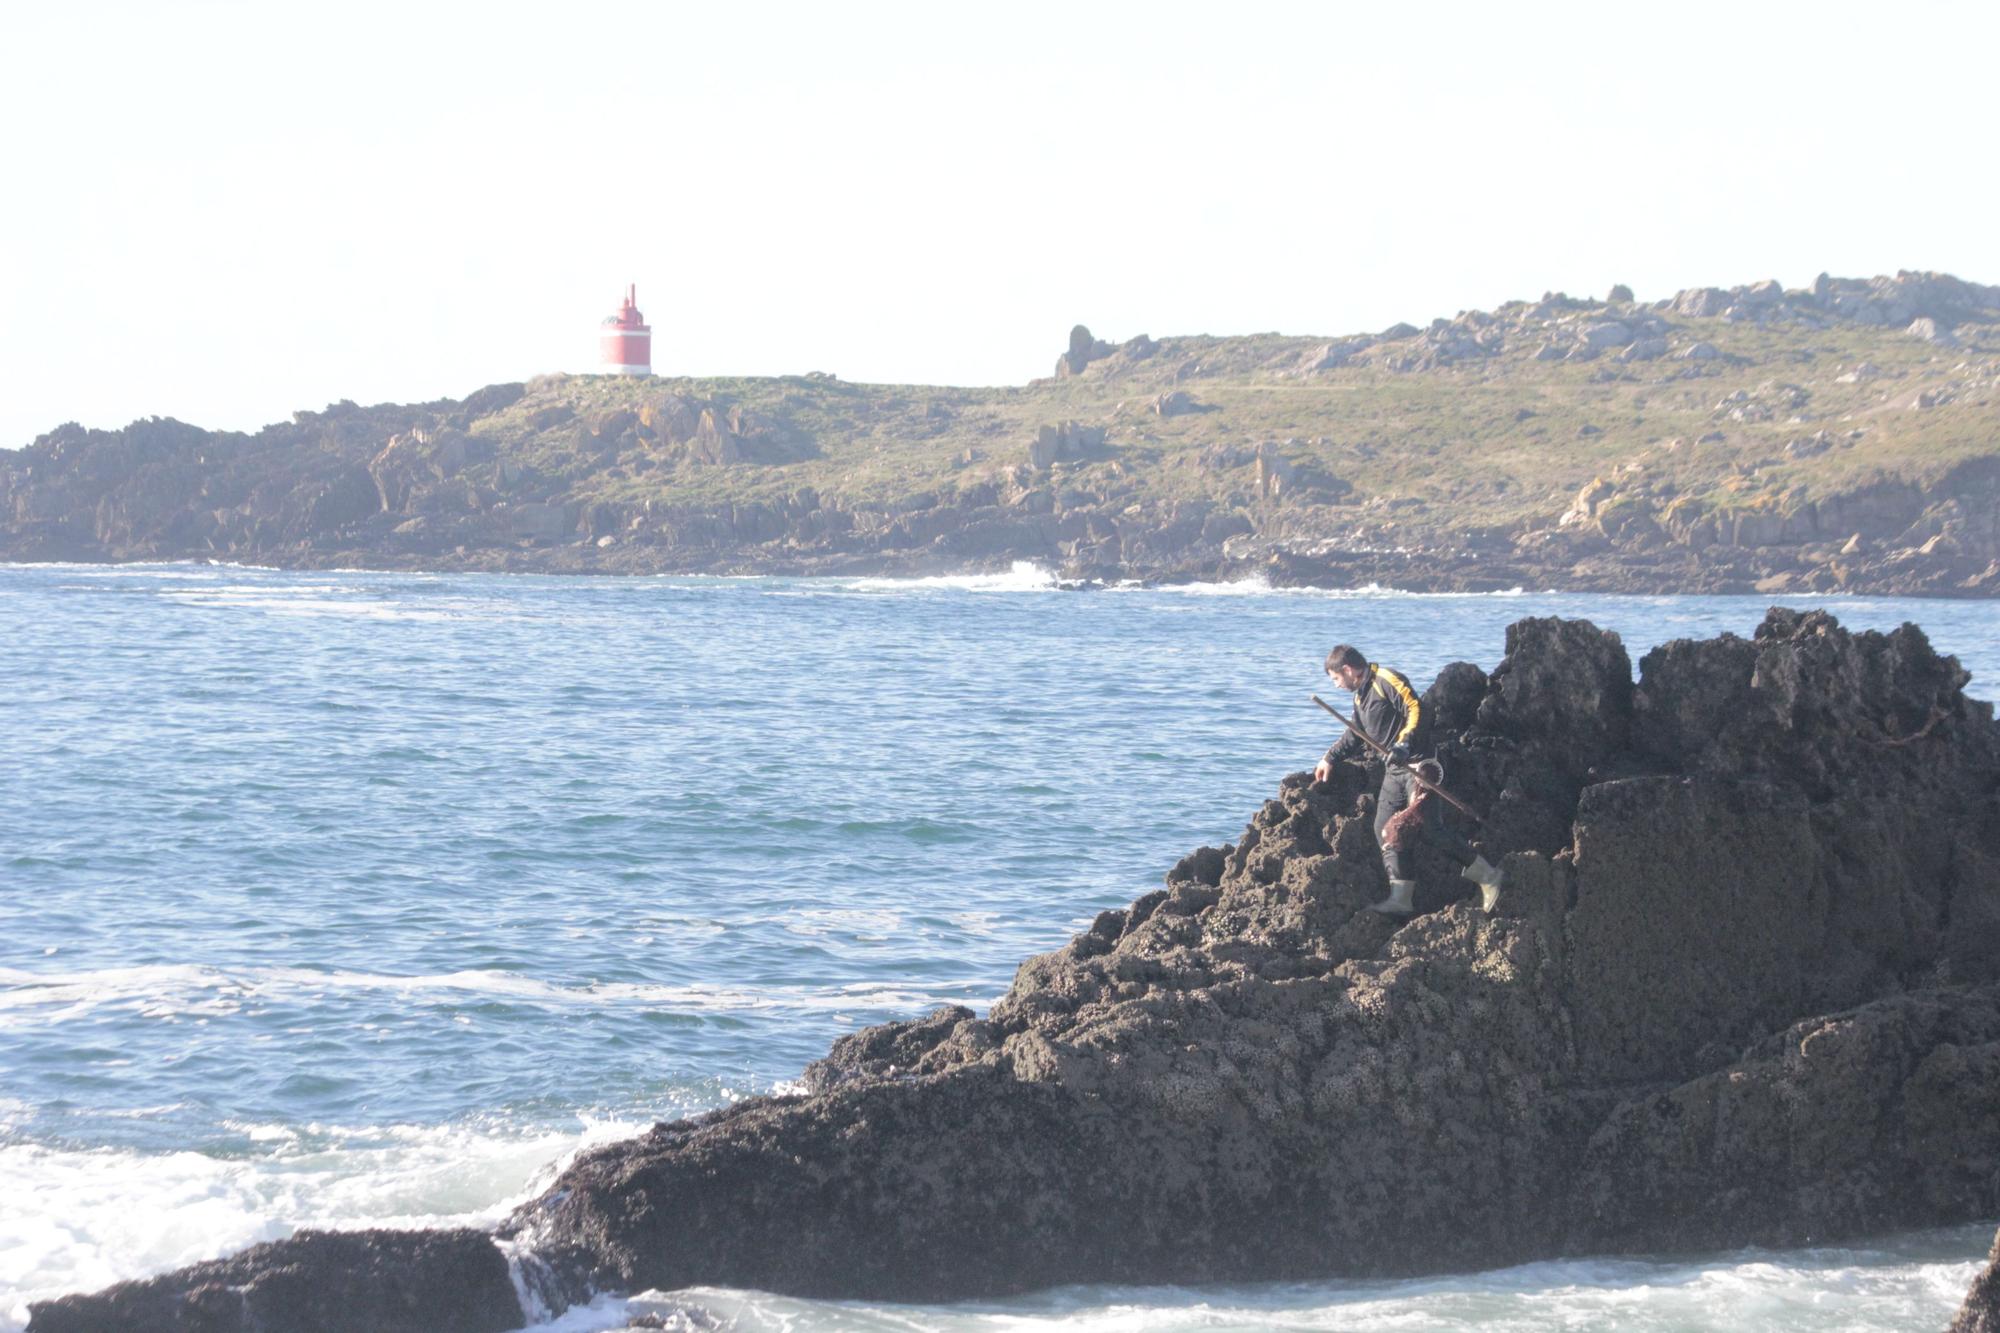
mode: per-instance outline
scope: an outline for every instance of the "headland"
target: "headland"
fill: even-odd
[[[2000,594],[2000,288],[1908,271],[1891,277],[1690,289],[1646,303],[1620,287],[1598,301],[1559,294],[1351,336],[1128,337],[1113,344],[1077,326],[1046,379],[996,388],[852,384],[824,372],[753,380],[557,374],[418,405],[340,403],[244,434],[155,418],[110,431],[65,424],[0,459],[0,560],[213,560],[275,566],[630,574],[927,575],[989,571],[1029,560],[1075,580],[1267,580],[1276,586],[1378,586],[1419,591],[1825,592],[1984,597]]]

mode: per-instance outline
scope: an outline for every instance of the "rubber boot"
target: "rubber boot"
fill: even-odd
[[[1461,871],[1463,877],[1479,885],[1481,890],[1481,909],[1490,915],[1498,903],[1503,873],[1481,856],[1475,856],[1475,860]]]
[[[1369,906],[1369,910],[1388,915],[1406,916],[1414,912],[1413,895],[1416,881],[1409,879],[1390,880],[1390,894],[1387,899]]]

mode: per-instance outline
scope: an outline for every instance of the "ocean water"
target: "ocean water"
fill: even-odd
[[[840,1033],[951,1001],[982,1009],[1005,990],[1018,962],[1145,891],[1188,849],[1232,839],[1285,773],[1310,766],[1333,732],[1310,700],[1329,644],[1351,640],[1425,684],[1446,661],[1497,662],[1508,622],[1525,615],[1584,616],[1621,633],[1634,657],[1665,639],[1753,629],[1769,598],[1279,592],[1253,585],[1071,591],[1029,566],[1003,576],[933,580],[591,579],[154,566],[0,566],[0,1330],[20,1327],[30,1300],[150,1273],[313,1226],[489,1224],[538,1191],[577,1149],[786,1085]],[[1735,1328],[1931,1329],[1942,1325],[1983,1260],[1991,1223],[1841,1248],[1621,1261],[1585,1259],[1411,1282],[1060,1291],[1001,1303],[891,1308],[709,1290],[607,1299],[557,1322],[572,1333],[622,1327],[631,1314],[704,1312],[741,1329]],[[1992,699],[2000,676],[2000,609],[1989,603],[1787,599],[1827,607],[1857,629],[1917,620]]]

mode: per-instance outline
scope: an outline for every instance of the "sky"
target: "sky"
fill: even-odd
[[[596,325],[636,282],[660,374],[769,375],[822,371],[869,383],[1016,384],[1049,373],[1075,322],[1114,342],[1138,334],[1347,334],[1560,291],[1599,296],[1619,282],[1652,300],[1684,287],[1933,269],[2000,283],[2000,180],[1993,85],[2000,5],[1975,3],[1378,4],[731,4],[28,3],[0,0],[0,449],[70,421],[107,429],[150,415],[243,430],[346,398],[365,403],[460,397],[485,384],[594,366]]]

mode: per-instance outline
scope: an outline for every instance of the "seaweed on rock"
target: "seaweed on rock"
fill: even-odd
[[[1482,915],[1448,862],[1418,857],[1420,915],[1402,926],[1362,909],[1386,890],[1371,832],[1371,775],[1351,766],[1320,786],[1293,774],[1230,847],[1194,852],[1152,893],[1022,968],[1008,994],[983,1018],[958,1007],[850,1035],[808,1070],[805,1094],[757,1099],[587,1153],[497,1232],[544,1304],[555,1310],[600,1291],[729,1284],[812,1296],[941,1301],[1072,1282],[1188,1282],[1443,1271],[1571,1253],[1796,1243],[2000,1213],[2000,734],[1960,668],[1914,628],[1851,635],[1826,614],[1777,609],[1751,638],[1672,643],[1646,656],[1637,682],[1618,638],[1580,621],[1519,621],[1491,678],[1459,663],[1430,689],[1453,783],[1489,814],[1486,849],[1508,872],[1499,914]],[[208,1265],[36,1307],[33,1330],[158,1326],[123,1313],[174,1309],[184,1328],[256,1329],[273,1319],[248,1268],[310,1268],[318,1293],[367,1287],[376,1270],[308,1235],[250,1251],[219,1279]],[[289,1328],[433,1328],[421,1313],[387,1321],[376,1302],[318,1301],[282,1312]],[[399,1251],[463,1291],[473,1266],[421,1233],[374,1232],[369,1254]],[[487,1297],[509,1277],[487,1262]]]

